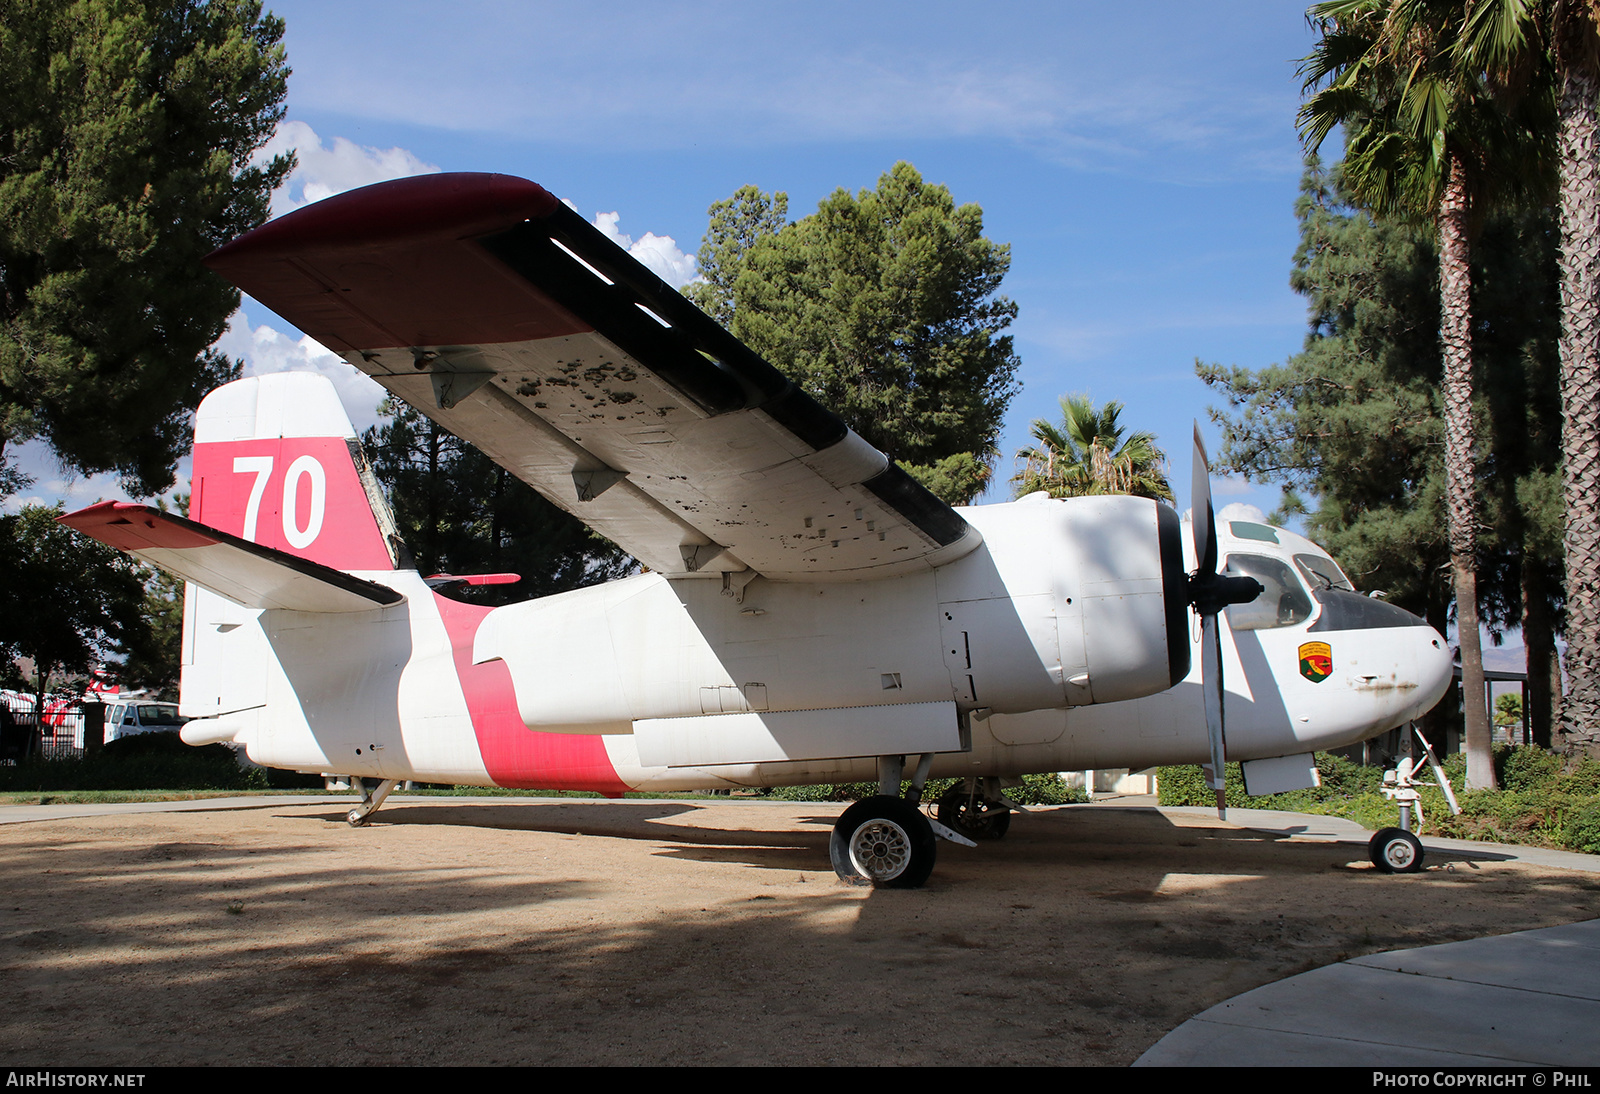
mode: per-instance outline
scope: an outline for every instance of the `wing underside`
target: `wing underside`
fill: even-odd
[[[400,180],[342,194],[274,221],[213,254],[207,264],[643,562],[661,573],[753,571],[775,580],[887,576],[960,558],[981,542],[975,528],[578,215],[531,182],[498,175],[436,175]]]

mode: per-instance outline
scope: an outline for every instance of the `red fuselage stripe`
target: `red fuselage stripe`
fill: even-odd
[[[529,729],[521,719],[508,666],[500,659],[477,665],[472,664],[473,641],[477,628],[492,609],[434,596],[452,645],[453,656],[485,767],[494,784],[509,788],[588,790],[616,797],[630,788],[620,780],[599,735],[539,732]]]

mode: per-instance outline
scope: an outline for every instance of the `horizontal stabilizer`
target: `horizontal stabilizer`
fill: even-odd
[[[396,590],[290,554],[257,544],[190,520],[143,505],[120,502],[104,502],[58,518],[60,522],[177,577],[196,584],[249,608],[331,613],[368,611],[402,603],[405,597]]]

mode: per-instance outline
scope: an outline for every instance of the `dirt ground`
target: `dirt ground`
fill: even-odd
[[[266,804],[260,809],[51,821],[0,826],[0,1065],[703,1064],[1126,1064],[1190,1015],[1251,987],[1358,954],[1571,922],[1600,915],[1600,876],[1492,861],[1438,863],[1416,876],[1381,876],[1366,863],[1364,846],[1282,842],[1216,821],[1103,805],[1043,809],[1015,819],[1008,839],[972,850],[943,844],[931,884],[921,891],[873,891],[839,884],[827,865],[827,831],[841,807],[799,803],[637,802],[513,805],[490,799],[468,804],[391,802],[362,830],[346,826],[343,807]]]

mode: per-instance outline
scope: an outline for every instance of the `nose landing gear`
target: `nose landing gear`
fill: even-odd
[[[1420,783],[1415,776],[1420,765],[1408,757],[1401,759],[1394,770],[1385,772],[1382,793],[1398,804],[1400,826],[1381,829],[1369,842],[1369,858],[1379,870],[1388,873],[1408,873],[1421,871],[1424,858],[1424,847],[1412,831],[1412,815],[1414,809],[1418,822],[1422,820],[1422,801],[1416,786],[1435,785],[1441,788],[1453,813],[1460,814],[1460,809],[1448,780],[1431,747],[1419,731],[1413,728],[1413,734],[1422,744],[1426,760],[1436,774],[1437,784]]]

